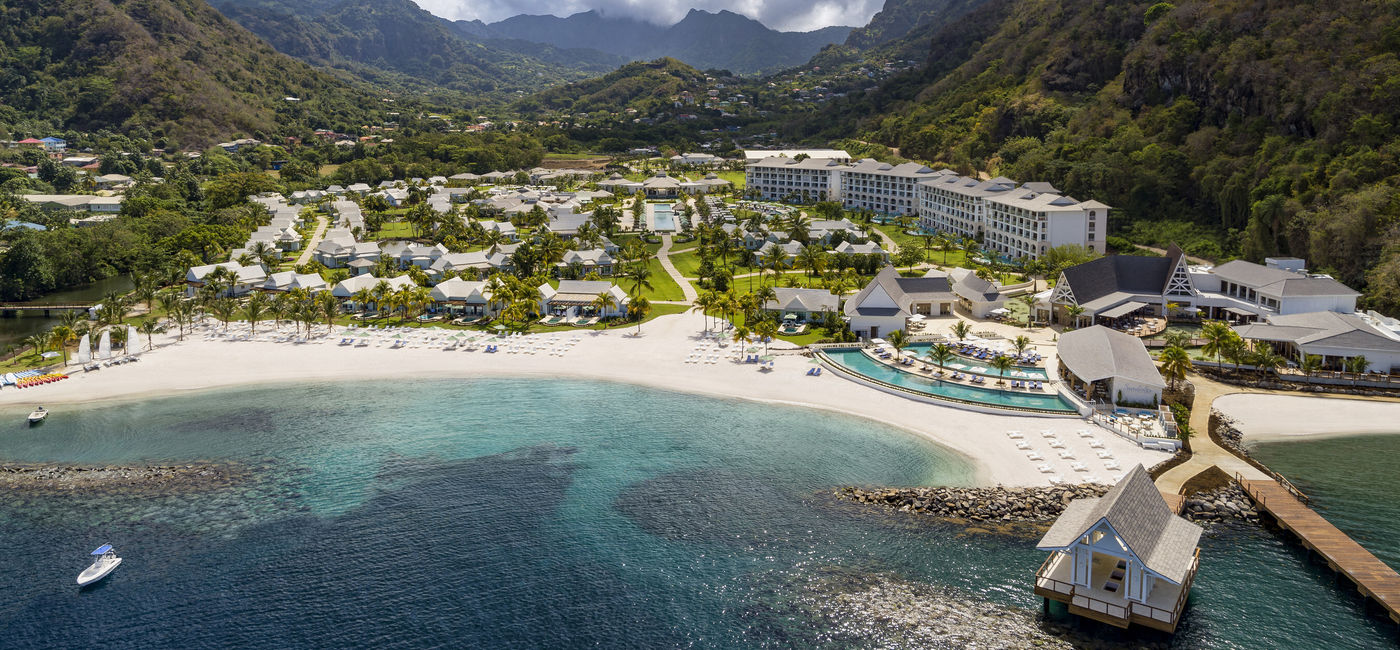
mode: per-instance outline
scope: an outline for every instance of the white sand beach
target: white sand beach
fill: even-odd
[[[1215,400],[1212,407],[1235,420],[1246,441],[1270,441],[1308,439],[1347,435],[1382,434],[1400,433],[1400,402],[1377,401],[1336,397],[1321,397],[1240,393],[1223,396]]]
[[[73,378],[37,388],[0,390],[0,407],[43,405],[138,397],[231,386],[306,381],[499,377],[562,378],[618,381],[669,390],[833,410],[885,423],[924,437],[973,461],[980,485],[1047,485],[1052,474],[1074,484],[1091,475],[1107,482],[1139,462],[1149,467],[1169,457],[1165,452],[1145,450],[1081,419],[989,414],[919,402],[880,392],[827,373],[817,377],[805,375],[812,365],[793,350],[778,351],[771,373],[737,361],[732,343],[703,356],[723,355],[715,364],[685,362],[700,343],[705,320],[697,313],[661,317],[643,325],[640,337],[633,328],[603,331],[570,331],[527,336],[524,344],[508,343],[498,352],[444,350],[445,342],[393,348],[386,342],[364,347],[340,345],[342,326],[334,334],[303,343],[275,342],[272,323],[259,324],[257,340],[231,340],[207,335],[210,330],[223,330],[216,322],[176,343],[172,335],[157,335],[157,349],[141,353],[142,361],[89,372],[73,367]],[[1050,428],[1074,459],[1061,459],[1040,432]],[[1108,471],[1098,453],[1106,449],[1121,469]],[[1026,443],[1046,459],[1033,462],[1016,443]],[[1075,433],[1089,427],[1102,448],[1090,448],[1090,440]],[[1006,431],[1019,429],[1025,437],[1014,441]],[[1082,462],[1088,471],[1071,471],[1072,462]],[[1054,474],[1036,469],[1048,462]],[[420,330],[419,337],[434,335],[431,330]],[[284,325],[280,334],[290,334],[291,325]]]

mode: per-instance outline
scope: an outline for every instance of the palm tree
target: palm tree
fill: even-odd
[[[1035,297],[1032,293],[1021,297],[1019,300],[1025,305],[1027,310],[1026,321],[1026,327],[1029,328],[1033,326],[1035,318]]]
[[[767,354],[769,341],[777,336],[779,331],[778,325],[775,321],[768,319],[764,319],[757,322],[754,327],[754,333],[762,339],[764,344],[764,353]]]
[[[909,342],[907,334],[902,329],[896,329],[886,334],[885,339],[895,349],[897,360],[902,354],[902,350]]]
[[[653,285],[649,282],[652,272],[648,262],[637,261],[632,264],[627,276],[630,280],[632,285],[629,295],[635,298],[641,296],[643,289],[649,290],[653,290]]]
[[[943,343],[937,343],[929,350],[928,357],[939,367],[938,373],[941,377],[943,373],[942,368],[948,364],[953,359],[954,355],[951,347]]]
[[[267,315],[270,305],[266,294],[259,292],[255,292],[248,297],[243,306],[243,313],[249,322],[250,326],[250,335],[256,337],[256,324]]]
[[[259,241],[254,243],[249,252],[258,262],[270,269],[275,269],[281,261],[281,251],[275,246],[269,242],[263,241]]]
[[[706,290],[699,293],[694,304],[700,309],[705,320],[705,331],[709,332],[710,326],[710,319],[709,310],[715,307],[717,303],[719,294],[712,290]]]
[[[65,367],[68,362],[67,350],[66,350],[68,342],[74,338],[74,328],[61,324],[51,329],[49,334],[50,344],[57,349],[62,351]]]
[[[1029,338],[1023,335],[1019,335],[1012,342],[1012,343],[1018,355],[1022,355],[1031,342]]]
[[[238,312],[238,305],[236,301],[231,298],[226,297],[217,299],[211,303],[210,308],[211,313],[224,324],[225,331],[227,330],[229,323]]]
[[[1160,356],[1161,368],[1161,374],[1169,380],[1173,391],[1176,390],[1179,381],[1184,380],[1187,374],[1193,367],[1190,356],[1185,349],[1175,346],[1171,346],[1164,349]]]
[[[1306,381],[1311,384],[1312,375],[1322,369],[1323,363],[1323,358],[1319,355],[1304,355],[1300,365],[1300,369],[1304,375]]]
[[[41,333],[37,333],[25,338],[23,342],[25,346],[30,347],[36,355],[42,355],[47,349],[49,342],[49,336]]]
[[[1262,381],[1266,372],[1271,371],[1276,371],[1287,363],[1286,359],[1277,353],[1272,346],[1267,343],[1261,341],[1256,343],[1252,358],[1252,362],[1259,374],[1260,381]]]
[[[159,289],[159,282],[157,276],[153,273],[133,273],[132,277],[134,286],[133,291],[133,295],[145,303],[148,312],[152,309],[154,300]]]
[[[1224,358],[1231,361],[1235,367],[1233,371],[1238,372],[1239,368],[1251,355],[1251,350],[1244,340],[1231,330],[1230,335],[1226,337],[1223,347],[1223,354]]]
[[[629,315],[637,321],[637,334],[640,334],[640,329],[642,321],[650,312],[652,309],[650,302],[644,297],[639,296],[634,298],[629,302],[628,309]]]
[[[1346,370],[1351,373],[1357,375],[1365,374],[1370,364],[1364,355],[1358,355],[1346,359],[1345,364]]]
[[[137,328],[140,332],[148,337],[148,350],[153,349],[153,335],[163,330],[156,319],[151,318],[142,322]]]
[[[798,255],[796,261],[797,265],[808,270],[809,277],[813,277],[821,273],[826,268],[827,262],[827,253],[819,248],[817,245],[805,246]]]
[[[1208,356],[1214,356],[1217,360],[1217,365],[1221,364],[1221,358],[1224,354],[1231,338],[1235,333],[1227,324],[1221,321],[1208,321],[1203,324],[1201,335],[1205,342],[1201,352]]]
[[[325,320],[329,333],[333,327],[335,317],[339,315],[341,310],[341,306],[339,300],[329,291],[322,291],[316,295],[316,305],[321,315]]]
[[[749,329],[744,325],[735,325],[731,337],[736,346],[737,350],[741,353],[743,352],[743,344],[746,343],[751,333]]]
[[[171,312],[176,304],[182,301],[179,290],[174,288],[170,288],[161,291],[156,295],[155,299],[161,310],[167,314]]]
[[[935,239],[935,247],[942,253],[943,265],[947,266],[947,254],[954,246],[954,242],[945,233],[939,233]]]
[[[1064,309],[1066,315],[1072,319],[1072,327],[1076,328],[1079,327],[1081,317],[1085,310],[1083,307],[1077,304],[1069,304]]]
[[[1007,370],[1011,369],[1014,365],[1012,358],[1004,355],[995,356],[991,361],[991,365],[999,371],[1000,377],[998,381],[998,385],[1004,385],[1004,376]]]
[[[963,341],[971,332],[972,328],[966,321],[958,320],[951,327],[952,332],[959,342]]]
[[[603,291],[598,294],[590,304],[593,309],[600,318],[610,309],[616,306],[616,300],[610,291]]]
[[[268,310],[271,317],[273,318],[276,329],[280,330],[281,322],[290,318],[293,308],[293,304],[290,297],[284,293],[280,293],[274,297]]]

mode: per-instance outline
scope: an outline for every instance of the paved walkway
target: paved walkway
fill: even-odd
[[[1232,453],[1216,444],[1209,436],[1209,419],[1212,404],[1217,398],[1229,394],[1249,392],[1267,392],[1255,389],[1226,384],[1210,380],[1200,375],[1193,374],[1189,379],[1196,390],[1189,425],[1192,432],[1190,443],[1192,455],[1186,462],[1169,470],[1156,480],[1158,490],[1178,495],[1186,482],[1196,475],[1212,466],[1218,467],[1232,478],[1237,473],[1247,479],[1254,480],[1272,481],[1272,478]]]
[[[328,226],[328,219],[323,215],[317,215],[318,224],[302,253],[298,258],[296,263],[298,266],[308,263],[315,249],[319,244]]]
[[[691,283],[680,273],[669,258],[670,251],[673,241],[672,235],[662,235],[662,244],[656,255],[664,270],[678,283],[682,290],[685,298],[685,304],[691,304],[698,298],[698,294]]]

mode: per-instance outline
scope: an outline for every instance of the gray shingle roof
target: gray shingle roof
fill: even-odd
[[[1149,386],[1164,387],[1165,383],[1141,340],[1136,337],[1099,325],[1067,332],[1061,335],[1058,346],[1058,358],[1076,376],[1085,381],[1095,381],[1111,378],[1122,378]]]
[[[947,275],[934,277],[908,278],[900,277],[892,266],[886,266],[855,297],[848,300],[845,309],[846,315],[892,316],[902,311],[908,313],[911,303],[920,301],[931,302],[955,302],[956,298]],[[898,309],[862,307],[863,303],[878,285],[899,305]]]
[[[1175,266],[1175,258],[1120,255],[1099,258],[1063,270],[1063,277],[1069,284],[1077,304],[1082,306],[1098,298],[1114,293],[1162,295]]]
[[[1179,585],[1189,572],[1202,529],[1172,513],[1144,468],[1138,464],[1102,498],[1077,500],[1070,505],[1036,546],[1042,550],[1064,549],[1073,545],[1101,520],[1106,520],[1132,552],[1151,571]]]

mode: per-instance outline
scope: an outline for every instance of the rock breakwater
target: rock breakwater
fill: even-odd
[[[1255,523],[1259,522],[1259,513],[1238,484],[1231,483],[1225,486],[1195,494],[1187,498],[1184,505],[1182,515],[1188,519],[1200,523],[1219,522],[1232,519]]]
[[[238,465],[223,463],[192,463],[175,465],[126,466],[96,466],[41,464],[0,464],[0,490],[27,492],[82,492],[100,490],[147,491],[200,490],[223,488],[240,482],[247,477],[246,469]]]
[[[838,497],[860,503],[885,506],[903,512],[909,512],[945,518],[975,521],[1027,521],[1036,522],[1054,520],[1074,499],[1099,497],[1108,491],[1109,486],[1093,484],[1083,485],[1024,488],[969,488],[947,487],[887,488],[868,489],[849,486],[837,490]]]

